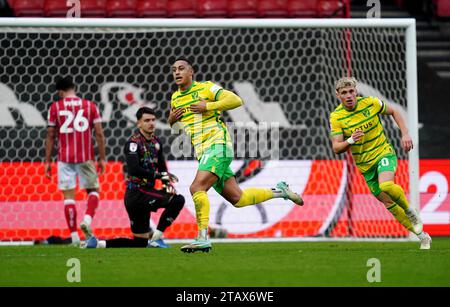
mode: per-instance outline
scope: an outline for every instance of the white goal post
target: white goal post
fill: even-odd
[[[362,81],[365,96],[381,94],[383,98],[402,106],[406,111],[408,128],[415,147],[407,154],[400,154],[399,159],[404,160],[408,170],[403,182],[409,185],[408,196],[412,207],[420,209],[419,178],[419,150],[417,84],[416,24],[414,19],[170,19],[0,18],[0,64],[6,68],[0,76],[0,94],[8,93],[17,98],[17,103],[0,99],[0,145],[5,176],[19,176],[16,170],[43,161],[41,136],[44,130],[43,123],[35,119],[36,134],[29,132],[25,104],[32,105],[45,118],[48,105],[53,97],[50,91],[54,76],[62,74],[74,74],[75,80],[81,80],[81,93],[89,91],[93,100],[103,104],[101,110],[111,115],[108,135],[111,139],[107,153],[111,166],[111,175],[116,185],[106,186],[105,210],[112,210],[108,202],[121,203],[117,185],[124,178],[115,176],[120,170],[120,149],[130,130],[130,122],[121,119],[113,103],[124,108],[121,93],[124,88],[137,95],[142,95],[140,102],[151,101],[158,109],[158,115],[165,116],[168,106],[166,100],[172,88],[165,70],[155,66],[168,65],[177,51],[195,53],[198,63],[200,76],[222,83],[245,97],[249,102],[245,116],[229,113],[225,115],[228,123],[240,118],[248,118],[261,125],[265,116],[284,119],[281,124],[280,159],[288,161],[277,165],[265,158],[267,170],[281,176],[290,170],[300,172],[308,167],[311,177],[314,167],[322,167],[322,161],[331,161],[322,172],[330,174],[334,171],[332,161],[342,159],[333,155],[328,137],[327,116],[337,102],[331,91],[334,79],[346,72],[345,61],[351,61],[357,79]],[[210,219],[215,228],[225,227],[236,238],[287,238],[325,234],[300,230],[310,223],[312,229],[328,229],[325,236],[338,237],[353,236],[352,232],[338,235],[331,233],[343,213],[352,224],[351,210],[339,204],[343,200],[330,200],[328,212],[322,213],[319,202],[338,192],[326,192],[327,183],[320,184],[321,173],[314,181],[322,195],[320,199],[314,195],[314,185],[308,185],[308,177],[293,177],[303,184],[302,189],[311,195],[310,204],[316,208],[311,214],[311,221],[302,220],[301,214],[287,210],[282,213],[259,212],[252,227],[254,212],[241,211],[251,218],[240,221],[239,214]],[[54,192],[43,179],[38,183],[42,190],[30,188],[33,196],[11,196],[18,181],[7,181],[12,185],[0,187],[0,204],[7,206],[8,219],[0,220],[0,240],[25,240],[43,236],[38,229],[38,235],[24,230],[28,226],[44,230],[44,235],[52,234],[56,228],[64,228],[62,209],[60,226],[48,222],[13,224],[18,203],[29,203],[32,208],[38,208],[41,201],[58,202],[60,198],[47,195]],[[169,159],[182,178],[190,178],[189,172],[195,171],[190,163],[193,159],[179,159],[169,154]],[[110,228],[124,229],[128,224],[124,216],[117,216],[117,224],[106,221],[108,214],[104,215],[105,234],[112,236],[123,232],[108,233]],[[180,226],[169,233],[169,238],[182,239],[192,236],[194,226]],[[346,49],[341,41],[347,30],[352,32],[350,56],[345,60]],[[212,197],[212,214],[223,214],[224,208],[218,198]],[[388,124],[390,140],[399,148],[398,132],[393,124]],[[50,43],[59,34],[69,34],[74,45],[61,42]],[[247,166],[245,157],[237,158],[236,170]],[[262,170],[258,183],[272,183]],[[160,33],[153,36],[126,36],[127,33]],[[174,138],[165,130],[165,140],[169,147]],[[123,86],[114,93],[105,92],[108,87]],[[144,67],[145,59],[155,61],[151,67]],[[189,181],[177,190],[188,192]],[[372,219],[384,225],[385,216]],[[387,229],[376,233],[373,237],[383,237]],[[114,40],[116,34],[119,41],[110,46],[106,45]],[[99,50],[91,54],[82,48]],[[366,221],[358,215],[354,222]],[[154,76],[154,84],[149,84],[150,75]],[[109,105],[104,101],[114,94]],[[225,47],[223,55],[216,47]],[[372,237],[362,233],[354,237]],[[43,61],[35,60],[42,55],[46,55]],[[193,204],[186,203],[192,214]],[[270,71],[268,77],[259,69]],[[27,68],[25,57],[31,58]],[[55,211],[51,204],[44,207]],[[320,220],[329,224],[316,225]],[[161,129],[167,129],[161,119]],[[272,97],[283,97],[279,102]],[[343,176],[341,172],[336,172],[336,177]],[[16,114],[7,112],[16,108]],[[361,195],[358,202],[365,202]],[[144,45],[147,40],[153,46]],[[55,51],[58,47],[64,55]],[[127,60],[127,54],[135,59]],[[300,216],[300,225],[295,221]],[[169,45],[177,41],[180,45]],[[259,156],[247,160],[258,160]],[[138,87],[143,83],[145,90]],[[261,217],[263,226],[258,224]],[[359,214],[365,214],[365,208]]]

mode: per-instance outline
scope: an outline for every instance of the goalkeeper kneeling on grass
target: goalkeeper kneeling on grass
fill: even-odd
[[[141,247],[169,248],[162,238],[163,233],[175,220],[184,206],[185,200],[182,195],[177,194],[172,184],[177,181],[176,176],[168,172],[161,143],[154,133],[156,120],[154,109],[143,107],[136,112],[138,131],[129,138],[125,145],[125,154],[128,170],[127,185],[124,202],[130,221],[133,239],[125,238],[118,238],[110,240],[99,240],[95,237],[89,238],[85,247],[90,248]],[[164,208],[156,229],[149,239],[150,225],[150,214],[160,208]],[[157,190],[154,186],[156,179],[162,180],[163,190]]]
[[[386,136],[380,119],[381,115],[392,116],[399,127],[402,135],[401,140],[401,148],[407,152],[414,147],[404,119],[400,112],[376,97],[363,97],[357,96],[357,82],[354,78],[344,77],[335,82],[335,94],[341,103],[330,115],[331,136],[333,151],[337,154],[343,153],[350,149],[357,167],[364,177],[369,188],[373,195],[380,201],[399,223],[418,237],[421,243],[420,249],[430,249],[432,240],[430,236],[423,230],[423,224],[417,211],[410,206],[402,187],[394,182],[397,165],[397,157],[395,151]]]

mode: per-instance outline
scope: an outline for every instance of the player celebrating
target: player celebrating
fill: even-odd
[[[66,221],[70,231],[73,245],[79,245],[80,239],[77,230],[77,213],[75,203],[75,192],[77,176],[79,177],[80,187],[86,189],[88,196],[86,212],[80,226],[87,239],[92,235],[91,223],[99,203],[99,185],[97,172],[94,163],[95,156],[92,141],[92,130],[94,130],[99,153],[98,169],[101,175],[105,170],[105,143],[99,110],[93,102],[77,97],[75,92],[76,86],[69,77],[59,79],[56,83],[56,89],[61,100],[53,103],[48,111],[48,126],[45,147],[45,174],[47,178],[51,178],[51,156],[56,136],[58,140],[58,188],[63,192]]]
[[[350,148],[355,161],[358,168],[363,175],[372,193],[392,214],[404,227],[417,235],[421,242],[420,249],[429,249],[431,245],[431,237],[423,229],[423,225],[416,211],[410,207],[402,187],[394,183],[394,179],[397,165],[397,158],[393,148],[386,138],[379,115],[391,115],[399,127],[402,133],[401,144],[403,149],[409,151],[414,147],[404,120],[399,111],[375,97],[358,97],[356,88],[357,82],[354,78],[344,77],[335,82],[336,97],[342,102],[330,115],[331,134],[333,151],[337,154],[345,152]]]
[[[190,190],[195,206],[198,229],[198,237],[190,244],[181,247],[182,252],[208,251],[212,248],[207,234],[208,230],[210,203],[206,192],[212,187],[223,197],[233,205],[238,208],[260,203],[273,198],[280,198],[289,199],[299,205],[303,205],[303,201],[299,195],[291,191],[286,183],[282,182],[278,183],[275,189],[251,188],[240,190],[230,166],[234,156],[233,145],[225,124],[220,119],[221,111],[230,110],[243,105],[242,99],[232,92],[224,89],[218,85],[211,82],[199,82],[193,81],[194,70],[190,62],[184,58],[179,58],[172,64],[172,72],[174,80],[178,87],[177,91],[173,93],[171,100],[171,108],[168,120],[172,127],[177,121],[191,138],[199,164],[195,178],[191,185]]]
[[[87,242],[86,248],[144,247],[167,248],[170,247],[162,239],[163,232],[170,226],[177,217],[184,206],[185,200],[182,195],[177,194],[172,185],[172,181],[176,181],[176,177],[168,172],[161,143],[154,133],[156,120],[154,109],[143,107],[136,112],[137,123],[139,131],[132,135],[126,143],[124,148],[126,161],[128,169],[127,186],[125,197],[125,205],[130,221],[133,239],[125,238],[120,238],[104,241],[91,237]],[[157,227],[149,243],[150,219],[151,211],[156,211],[160,208],[165,208],[159,220]],[[155,189],[155,179],[160,179],[163,183],[163,191]]]

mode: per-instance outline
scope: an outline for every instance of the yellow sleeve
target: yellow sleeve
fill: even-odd
[[[336,135],[343,134],[343,130],[341,125],[339,121],[336,120],[335,115],[334,117],[331,113],[330,118],[330,135],[331,137]]]
[[[211,101],[217,101],[219,96],[223,89],[221,86],[210,81],[206,81],[204,84],[206,85],[207,89],[207,94],[210,102]]]
[[[212,102],[208,102],[206,106],[206,107],[208,111],[213,110],[220,110],[218,111],[230,110],[238,107],[244,104],[241,98],[232,92],[227,90],[222,89],[217,98],[221,98],[218,100]]]
[[[386,110],[386,103],[382,101],[382,100],[377,97],[371,97],[371,100],[374,106],[375,112],[376,113],[384,114]]]

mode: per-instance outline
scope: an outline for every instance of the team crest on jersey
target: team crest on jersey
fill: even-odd
[[[370,110],[367,109],[362,112],[365,117],[369,117],[370,115]]]
[[[137,143],[130,143],[129,150],[130,148],[130,152],[136,152],[138,147]]]
[[[193,92],[191,95],[193,99],[198,99],[199,95],[198,92]]]

